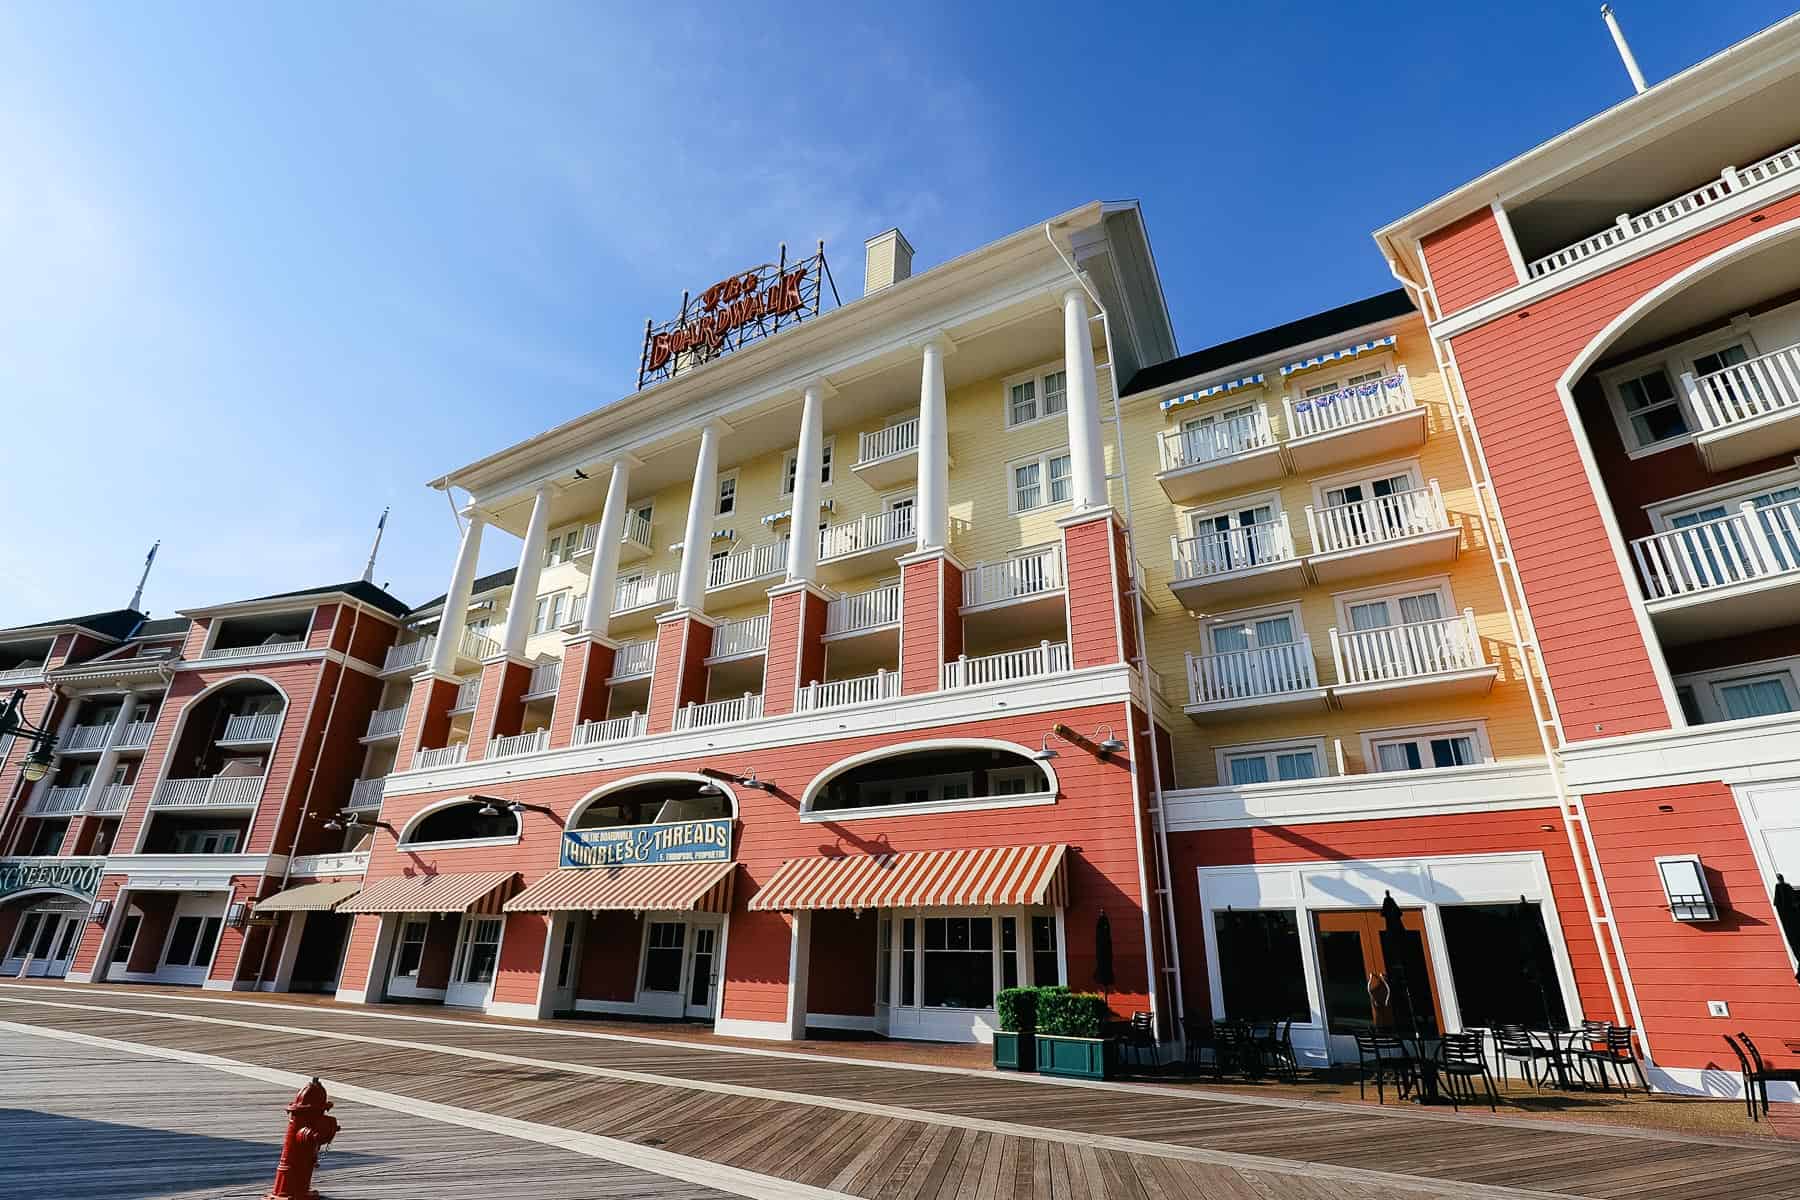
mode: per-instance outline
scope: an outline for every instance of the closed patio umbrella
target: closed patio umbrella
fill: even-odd
[[[1095,984],[1101,988],[1103,994],[1108,994],[1115,980],[1114,972],[1112,932],[1109,919],[1103,909],[1097,919],[1095,929],[1095,958],[1093,974]]]
[[[1540,1010],[1545,1030],[1551,1029],[1553,1020],[1544,979],[1539,967],[1537,937],[1538,916],[1535,909],[1522,894],[1512,912],[1515,928],[1520,969],[1524,979],[1536,988],[1540,999]]]
[[[1400,1028],[1403,1020],[1411,1029],[1416,1047],[1420,1043],[1421,1035],[1405,966],[1406,949],[1410,932],[1406,929],[1402,910],[1389,892],[1385,892],[1380,912],[1383,919],[1383,926],[1380,936],[1383,954],[1391,984],[1390,1004],[1403,1007],[1404,1013],[1396,1012],[1395,1027]]]
[[[1778,874],[1773,897],[1775,911],[1790,950],[1800,959],[1800,891],[1785,881],[1784,877]],[[1800,971],[1796,971],[1796,979],[1800,981]]]

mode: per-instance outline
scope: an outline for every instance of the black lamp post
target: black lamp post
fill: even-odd
[[[22,690],[16,690],[0,710],[0,738],[14,736],[29,739],[31,747],[22,765],[21,776],[25,781],[35,783],[43,779],[48,772],[55,743],[55,734],[43,727],[32,724],[24,717],[23,706],[25,694]]]

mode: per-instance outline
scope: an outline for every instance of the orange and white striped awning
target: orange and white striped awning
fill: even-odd
[[[1056,844],[796,859],[785,862],[747,904],[753,910],[869,909],[974,906],[1066,905],[1066,845]]]
[[[341,913],[463,913],[499,915],[518,878],[514,872],[487,873],[446,873],[396,877],[378,881],[363,888],[359,894],[338,908]]]
[[[692,911],[724,914],[730,910],[735,861],[694,862],[625,867],[559,869],[533,883],[504,906],[507,912],[612,911]]]

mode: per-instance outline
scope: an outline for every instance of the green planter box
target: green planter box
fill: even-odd
[[[1035,1038],[1036,1068],[1043,1074],[1078,1078],[1103,1079],[1110,1077],[1115,1066],[1112,1043],[1103,1039],[1077,1038],[1038,1034]]]
[[[994,1065],[997,1070],[1011,1070],[1029,1072],[1036,1069],[1036,1060],[1034,1046],[1034,1033],[995,1031],[993,1039]]]

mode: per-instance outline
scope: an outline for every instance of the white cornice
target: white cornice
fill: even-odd
[[[1165,815],[1170,832],[1385,819],[1509,809],[1555,808],[1558,803],[1554,780],[1542,760],[1511,760],[1465,767],[1323,778],[1253,785],[1173,790],[1165,792]]]
[[[1712,781],[1741,784],[1800,777],[1800,714],[1781,715],[1600,739],[1565,745],[1562,750],[1566,784],[1573,793],[1596,793]]]

